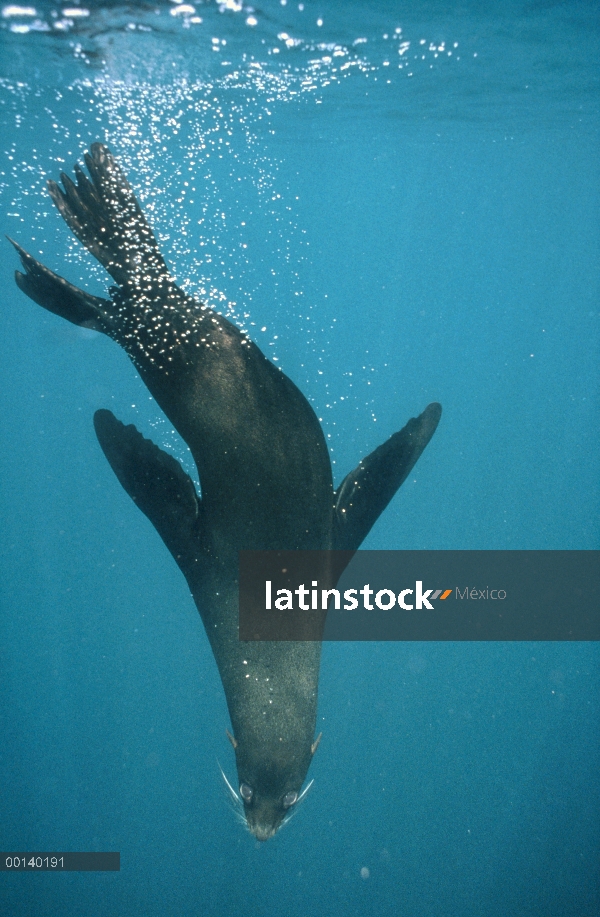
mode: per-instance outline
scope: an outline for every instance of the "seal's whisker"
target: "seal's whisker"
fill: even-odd
[[[313,778],[299,796],[295,804],[294,808],[297,808],[301,801],[304,799],[311,788],[314,782],[314,778]]]
[[[288,812],[280,824],[280,828],[282,828],[288,824],[293,818],[297,811],[296,805],[294,805]]]
[[[218,760],[217,763],[225,784],[228,791],[227,796],[228,804],[236,819],[246,830],[250,831],[243,809],[243,805],[242,801],[225,774]]]
[[[238,823],[244,827],[250,833],[250,829],[246,818],[244,814],[240,811],[236,809],[232,806],[230,806]]]
[[[232,801],[237,809],[241,809],[242,805],[242,801],[225,774],[220,764],[217,759],[217,763],[222,777],[226,785],[230,795]]]

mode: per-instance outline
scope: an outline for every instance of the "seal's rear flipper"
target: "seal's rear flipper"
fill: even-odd
[[[22,291],[41,306],[75,324],[110,334],[111,321],[109,311],[112,307],[111,303],[98,297],[93,296],[79,289],[51,271],[31,256],[8,236],[10,242],[18,252],[26,272],[15,271],[16,283]]]
[[[100,143],[92,143],[91,154],[85,154],[85,162],[91,177],[91,182],[79,166],[75,166],[77,186],[63,173],[61,177],[64,190],[51,180],[47,183],[53,201],[71,230],[106,269],[118,284],[124,286],[147,287],[149,281],[162,282],[169,280],[168,270],[151,229],[124,174],[106,146]]]
[[[359,463],[358,467],[348,474],[334,495],[335,525],[333,546],[335,550],[357,550],[375,522],[409,474],[433,435],[441,415],[441,405],[432,402],[419,417],[411,419],[406,426]]]
[[[104,454],[124,489],[150,520],[184,573],[188,572],[186,561],[195,546],[194,542],[198,531],[201,504],[192,481],[173,457],[142,436],[134,425],[125,426],[108,410],[98,410],[94,416],[95,431]]]

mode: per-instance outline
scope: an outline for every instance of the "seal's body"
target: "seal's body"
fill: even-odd
[[[261,841],[272,836],[298,800],[314,749],[320,646],[318,642],[241,643],[238,639],[238,559],[240,550],[356,550],[419,457],[436,428],[442,409],[434,403],[358,465],[334,493],[328,449],[316,415],[296,386],[232,323],[183,293],[170,276],[152,232],[125,177],[108,149],[97,142],[85,158],[90,178],[76,165],[77,185],[62,174],[63,190],[50,181],[50,194],[69,227],[115,279],[110,300],[91,296],[48,270],[15,244],[26,272],[15,274],[19,287],[40,305],[76,324],[102,331],[126,349],[151,393],[189,447],[199,472],[202,496],[175,459],[103,409],[93,419],[100,445],[122,485],[152,522],[185,575],[202,618],[221,675],[231,718],[241,797],[249,829]]]

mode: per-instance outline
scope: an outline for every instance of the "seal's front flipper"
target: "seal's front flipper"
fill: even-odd
[[[15,271],[15,278],[18,286],[29,297],[49,311],[62,317],[77,325],[110,334],[111,322],[109,311],[112,307],[112,303],[84,292],[51,271],[35,259],[9,237],[9,240],[18,252],[26,272]]]
[[[94,416],[95,431],[104,454],[124,489],[150,520],[184,573],[188,572],[186,561],[193,549],[198,530],[201,504],[192,481],[173,457],[142,436],[134,425],[125,426],[108,410],[98,410]]]
[[[411,419],[404,428],[360,462],[357,468],[348,474],[334,495],[335,523],[333,546],[335,550],[357,550],[375,522],[409,474],[433,435],[441,415],[441,405],[432,402],[419,417]]]

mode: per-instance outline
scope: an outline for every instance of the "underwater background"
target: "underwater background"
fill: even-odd
[[[337,485],[360,459],[435,399],[445,411],[431,444],[362,547],[373,549],[599,549],[598,317],[600,284],[599,5],[594,2],[404,2],[263,0],[253,8],[242,2],[56,4],[34,0],[0,8],[0,228],[52,269],[98,295],[106,289],[106,275],[69,232],[51,203],[44,182],[71,168],[95,139],[107,142],[126,170],[180,284],[237,322],[306,394],[324,424]],[[107,338],[54,317],[27,299],[13,283],[17,255],[6,241],[0,246],[1,308],[0,850],[121,851],[120,873],[0,874],[0,914],[10,917],[220,916],[597,917],[600,913],[599,647],[583,643],[324,644],[318,722],[324,736],[309,773],[316,781],[292,822],[267,844],[258,844],[234,819],[216,761],[234,778],[226,705],[214,660],[185,581],[155,531],[122,489],[97,445],[91,416],[103,406],[174,454],[195,477],[189,454],[119,348]]]

